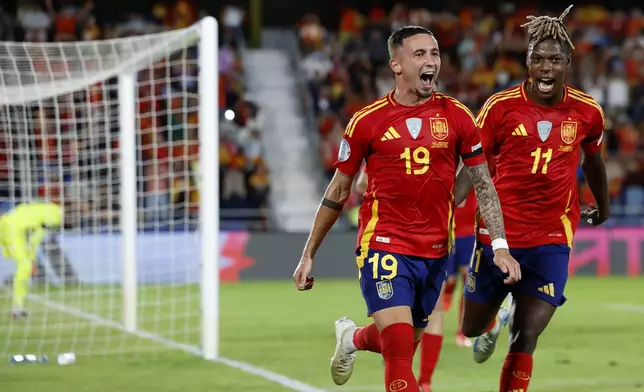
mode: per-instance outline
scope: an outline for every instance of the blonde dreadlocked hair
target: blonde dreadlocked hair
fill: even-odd
[[[548,38],[552,38],[556,40],[561,40],[568,44],[572,50],[574,46],[572,42],[567,29],[563,22],[563,18],[568,14],[573,5],[569,5],[558,18],[547,16],[527,16],[528,22],[520,26],[528,29],[528,34],[530,38],[530,45],[533,46]]]

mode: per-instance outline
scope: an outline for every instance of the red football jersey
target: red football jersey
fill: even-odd
[[[580,221],[580,209],[578,199],[578,187],[576,174],[580,163],[580,150],[589,155],[601,152],[604,126],[604,115],[600,106],[588,95],[569,86],[565,86],[563,99],[558,105],[551,107],[540,106],[528,100],[524,83],[518,86],[493,95],[486,102],[477,116],[477,123],[481,130],[486,155],[492,155],[489,159],[496,189],[501,203],[508,242],[511,248],[527,248],[550,244],[565,244],[572,246],[573,235]],[[483,243],[490,244],[490,237],[484,225],[481,221],[477,235]]]
[[[460,238],[474,235],[474,228],[476,219],[477,203],[475,192],[472,190],[470,194],[467,196],[466,200],[456,207],[455,212],[455,237]]]
[[[411,107],[395,102],[393,92],[356,113],[348,124],[335,165],[339,171],[351,177],[356,175],[365,159],[368,185],[359,214],[358,248],[365,252],[368,248],[418,257],[437,258],[448,254],[448,236],[454,205],[453,192],[457,165],[461,156],[466,165],[476,165],[485,163],[480,137],[471,112],[460,102],[436,91],[427,103]]]

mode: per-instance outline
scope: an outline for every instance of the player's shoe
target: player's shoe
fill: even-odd
[[[469,348],[473,346],[472,341],[468,338],[461,332],[459,331],[456,335],[456,343],[458,347],[464,347]]]
[[[496,318],[496,323],[493,329],[476,338],[473,347],[474,360],[478,363],[484,363],[494,352],[499,335],[503,327],[507,325],[510,313],[506,307],[501,307]]]
[[[331,359],[331,373],[333,381],[337,385],[343,385],[348,381],[352,374],[356,357],[355,348],[347,347],[346,340],[350,335],[351,337],[357,328],[355,323],[351,319],[344,317],[335,321],[335,325],[336,343],[334,355]]]

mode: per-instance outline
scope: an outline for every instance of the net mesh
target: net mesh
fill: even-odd
[[[136,353],[159,350],[162,339],[198,347],[200,338],[199,271],[197,220],[199,211],[198,175],[198,53],[199,27],[195,27],[158,34],[101,41],[45,44],[0,42],[0,196],[2,212],[6,212],[18,204],[38,200],[47,200],[65,206],[64,228],[45,237],[34,264],[30,292],[26,306],[30,316],[24,321],[11,318],[13,261],[5,257],[0,262],[0,278],[4,283],[0,292],[0,352],[4,354],[53,354],[70,351],[83,355]],[[118,76],[128,72],[136,72],[136,129],[137,165],[125,170],[136,170],[138,235],[136,253],[138,281],[138,329],[153,340],[119,331],[123,318],[123,291],[122,238],[120,232],[120,165]]]

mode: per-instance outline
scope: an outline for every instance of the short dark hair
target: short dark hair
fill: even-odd
[[[420,26],[410,25],[406,26],[403,26],[392,32],[388,39],[388,47],[389,55],[392,56],[395,49],[403,46],[403,41],[408,38],[416,35],[423,34],[427,34],[433,37],[433,33],[428,29]]]
[[[527,29],[529,38],[529,52],[539,43],[549,39],[553,39],[560,42],[563,50],[569,55],[574,47],[568,31],[562,19],[567,15],[573,6],[571,4],[558,18],[546,16],[529,16],[526,18],[530,21],[520,26]]]

